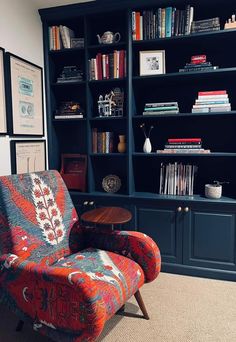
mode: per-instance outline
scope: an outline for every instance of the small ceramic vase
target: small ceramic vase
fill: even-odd
[[[126,148],[125,135],[119,135],[119,141],[118,146],[117,148],[119,153],[124,153],[126,150]]]
[[[146,138],[144,142],[143,148],[143,152],[146,153],[151,153],[152,149],[152,144],[151,146],[150,138]]]

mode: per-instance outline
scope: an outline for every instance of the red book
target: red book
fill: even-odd
[[[136,25],[136,40],[140,40],[141,36],[140,38],[140,12],[135,12],[135,17],[136,17],[135,21]]]
[[[103,77],[102,68],[102,54],[100,53],[99,52],[96,56],[97,72],[98,76],[98,80],[102,80],[103,79],[102,75]]]
[[[201,142],[201,138],[172,138],[168,139],[169,144],[170,143],[179,142]]]
[[[204,96],[219,95],[225,95],[227,94],[226,90],[219,90],[217,91],[208,91],[198,92],[198,96],[202,96],[206,95]]]
[[[119,63],[119,78],[123,78],[124,76],[124,50],[120,50]]]
[[[196,56],[192,56],[191,59],[191,63],[194,64],[198,64],[205,63],[206,61],[206,55],[194,55]]]

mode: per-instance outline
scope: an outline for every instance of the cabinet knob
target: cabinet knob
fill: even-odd
[[[182,207],[178,207],[177,210],[177,212],[181,212],[182,211]]]
[[[186,213],[189,212],[189,207],[185,207],[184,210]]]

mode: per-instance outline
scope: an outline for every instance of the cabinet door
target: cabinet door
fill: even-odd
[[[177,213],[175,208],[167,210],[162,209],[148,208],[139,207],[137,210],[137,230],[147,234],[156,242],[160,249],[163,262],[172,263],[182,263],[182,218],[181,214]]]
[[[235,213],[214,212],[208,211],[191,209],[192,210],[184,214],[184,234],[183,257],[183,262],[188,265],[209,268],[229,270],[236,270],[235,257],[236,242],[235,225]]]

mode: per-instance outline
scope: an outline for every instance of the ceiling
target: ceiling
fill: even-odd
[[[45,8],[59,6],[72,4],[86,2],[91,1],[95,1],[93,0],[32,0],[37,8]]]

